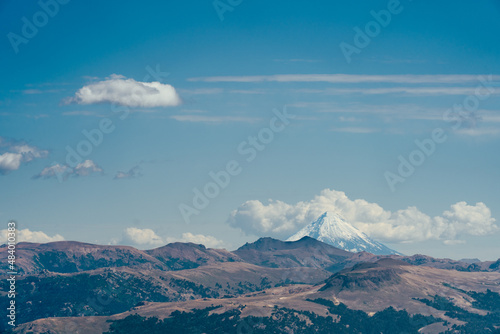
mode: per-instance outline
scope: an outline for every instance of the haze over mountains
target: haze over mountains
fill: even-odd
[[[25,323],[15,330],[19,333],[32,332],[72,333],[67,329],[72,323],[85,330],[81,333],[101,333],[108,330],[110,324],[107,320],[117,321],[135,313],[163,318],[180,309],[185,311],[219,304],[226,312],[247,304],[248,308],[243,315],[258,315],[263,305],[273,305],[265,314],[270,316],[274,307],[312,312],[318,316],[327,314],[328,308],[308,301],[317,298],[324,299],[366,312],[379,312],[390,306],[416,314],[432,315],[446,321],[447,326],[458,325],[464,322],[420,301],[436,295],[444,296],[468,312],[484,314],[475,309],[468,291],[484,292],[488,289],[500,293],[500,261],[471,263],[423,256],[377,255],[366,252],[349,252],[306,236],[296,241],[282,241],[270,238],[262,238],[244,245],[232,252],[190,243],[174,243],[154,249],[142,251],[129,246],[105,246],[66,241],[43,244],[19,243],[17,248],[19,277],[17,283],[19,305],[25,305],[19,315],[19,323]],[[7,297],[3,293],[0,298],[5,301]],[[7,251],[3,245],[0,251]]]

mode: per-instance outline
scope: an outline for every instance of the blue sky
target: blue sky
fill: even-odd
[[[361,230],[406,254],[423,253],[440,257],[497,259],[500,249],[495,221],[500,215],[499,143],[500,35],[500,5],[493,0],[474,3],[407,1],[378,1],[349,3],[278,1],[220,1],[169,2],[65,1],[22,4],[11,0],[0,3],[1,50],[0,124],[0,220],[16,219],[26,240],[41,241],[64,239],[100,243],[127,243],[144,248],[175,240],[194,241],[231,249],[260,236],[288,237],[323,210],[337,210]],[[209,173],[224,170],[232,160],[241,168],[203,209],[193,208],[194,187],[201,191],[212,180]],[[66,163],[67,147],[74,148],[87,139],[82,132],[99,129],[104,123],[109,130],[76,167]],[[241,154],[237,147],[250,148],[249,137],[267,136],[277,112],[294,115],[280,132],[271,130],[273,136],[249,162],[250,153]],[[400,158],[419,162],[407,176],[399,175]],[[431,154],[425,154],[414,141],[435,143]],[[179,208],[183,203],[198,212],[186,220]],[[372,13],[392,13],[382,26]],[[348,44],[358,50],[347,58],[340,45]],[[370,40],[356,44],[357,26]],[[387,172],[399,179],[391,188]],[[440,142],[433,141],[434,131],[440,132]],[[57,166],[60,178],[49,172]]]

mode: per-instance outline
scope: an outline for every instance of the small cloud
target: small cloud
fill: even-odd
[[[140,165],[137,165],[133,167],[127,172],[118,171],[115,176],[114,179],[130,179],[137,178],[141,176],[142,176],[141,169]]]
[[[43,89],[45,90],[37,89],[27,89],[20,91],[24,94],[29,95],[47,93],[57,93],[63,91],[62,89]]]
[[[48,155],[48,151],[39,149],[39,148],[20,142],[16,143],[11,141],[7,141],[0,136],[0,174],[6,174],[12,171],[19,169],[22,164],[27,163],[33,160],[38,159],[46,158]]]
[[[202,244],[208,248],[220,248],[225,244],[211,235],[195,234],[188,232],[182,234],[181,238],[168,237],[164,238],[159,236],[151,229],[146,228],[142,229],[134,227],[128,227],[123,233],[121,241],[112,240],[112,244],[120,243],[140,247],[157,247],[165,244],[177,242]]]
[[[16,242],[23,242],[44,243],[65,240],[63,236],[57,234],[53,236],[50,236],[45,233],[41,231],[31,231],[27,229],[16,230]],[[7,240],[8,234],[8,229],[0,230],[0,232],[3,241]]]
[[[73,170],[74,174],[77,176],[86,176],[90,175],[94,173],[103,173],[103,169],[97,165],[91,160],[85,160],[85,161],[77,165]]]
[[[160,237],[151,229],[141,229],[133,227],[128,227],[130,228],[126,228],[123,234],[122,242],[126,244],[141,246],[160,246],[164,244],[164,242],[161,237]]]
[[[56,164],[53,165],[48,167],[46,167],[38,174],[32,177],[36,179],[41,178],[46,179],[53,178],[57,178],[58,175],[67,175],[72,173],[72,168],[66,165]]]
[[[67,99],[65,103],[88,104],[113,103],[130,107],[138,107],[147,108],[176,106],[181,104],[181,100],[173,86],[156,82],[139,82],[132,79],[128,79],[121,75],[113,74],[105,80],[89,84],[81,88],[76,92],[74,97]]]
[[[40,94],[43,92],[39,89],[25,89],[27,90],[22,90],[23,94],[29,94],[27,95],[36,94]]]
[[[181,238],[177,240],[175,239],[169,239],[173,241],[168,241],[171,242],[177,241],[184,242],[189,242],[197,244],[202,244],[208,248],[215,248],[222,247],[224,243],[222,242],[224,241],[219,240],[214,237],[209,235],[197,234],[196,235],[189,232],[185,233],[183,233]]]
[[[54,163],[53,165],[46,167],[38,174],[33,176],[33,179],[58,179],[63,181],[67,180],[70,176],[75,177],[87,176],[98,173],[103,175],[104,170],[94,162],[91,160],[86,160],[73,168],[72,168],[65,164]]]

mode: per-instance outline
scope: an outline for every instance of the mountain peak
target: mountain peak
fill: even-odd
[[[358,252],[365,251],[374,254],[382,255],[391,254],[401,254],[372,239],[355,227],[350,224],[337,212],[325,212],[314,221],[286,240],[291,241],[295,241],[307,236],[311,237],[334,246],[341,249],[352,252]]]

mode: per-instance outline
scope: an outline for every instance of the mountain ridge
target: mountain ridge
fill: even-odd
[[[222,303],[250,295],[260,296],[265,300],[276,291],[295,291],[309,285],[317,298],[343,298],[344,302],[356,308],[388,306],[392,305],[417,311],[422,302],[411,300],[412,297],[426,298],[427,293],[420,288],[427,285],[429,292],[442,294],[441,289],[446,288],[446,293],[459,292],[443,285],[443,281],[460,289],[470,288],[480,292],[489,287],[500,291],[499,261],[484,262],[472,264],[420,255],[408,257],[393,255],[376,255],[365,252],[353,253],[345,251],[310,237],[304,237],[297,241],[283,241],[266,237],[244,245],[232,252],[208,248],[202,245],[190,243],[173,243],[150,250],[139,250],[129,246],[102,245],[65,241],[44,244],[32,243],[20,243],[16,253],[20,270],[16,286],[19,292],[18,302],[27,306],[19,317],[20,323],[53,316],[58,317],[109,316],[133,309],[135,304],[144,302],[165,303],[177,303],[193,300],[193,305],[206,298]],[[365,298],[377,294],[378,302]],[[487,276],[491,278],[488,286],[483,285]],[[0,250],[4,254],[8,254],[5,244]],[[283,299],[278,298],[276,302],[287,301],[286,292]],[[404,296],[396,292],[399,288],[403,289]],[[263,307],[260,300],[255,307]],[[324,284],[326,289],[318,291]],[[7,296],[0,296],[4,302]]]

